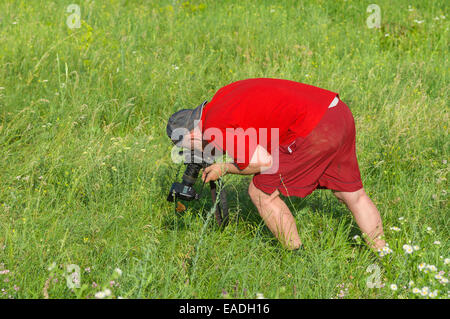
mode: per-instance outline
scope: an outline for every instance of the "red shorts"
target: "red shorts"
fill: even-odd
[[[317,188],[325,188],[340,191],[351,192],[359,190],[363,187],[357,160],[355,148],[355,124],[351,111],[345,103],[340,100],[337,105],[328,109],[316,127],[305,137],[299,137],[289,145],[279,146],[279,168],[275,174],[256,174],[253,178],[254,185],[263,192],[270,194],[277,189],[285,196],[293,196],[304,197],[310,194]]]

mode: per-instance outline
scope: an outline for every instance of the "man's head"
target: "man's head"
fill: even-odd
[[[197,148],[202,149],[202,135],[200,130],[198,126],[198,122],[200,121],[202,116],[203,108],[208,101],[205,100],[202,104],[193,109],[185,109],[178,111],[172,115],[169,119],[166,129],[167,134],[174,144],[190,149]]]

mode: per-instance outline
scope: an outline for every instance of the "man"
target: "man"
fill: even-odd
[[[214,146],[215,150],[226,152],[235,161],[231,163],[215,163],[203,170],[202,179],[206,182],[216,180],[227,174],[254,175],[248,190],[249,195],[267,226],[287,249],[299,249],[302,245],[293,215],[279,195],[305,197],[318,188],[332,189],[334,195],[349,208],[362,232],[367,235],[366,239],[371,248],[380,249],[384,247],[382,222],[378,210],[364,190],[361,180],[355,149],[355,128],[353,116],[347,105],[339,99],[339,94],[317,87],[284,79],[257,78],[243,80],[232,83],[220,89],[208,104],[207,100],[195,109],[181,110],[172,115],[167,126],[167,132],[174,142],[188,148],[205,149],[206,144]],[[183,128],[185,133],[176,135],[173,131]]]

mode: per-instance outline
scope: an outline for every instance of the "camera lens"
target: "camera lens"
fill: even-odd
[[[188,164],[186,168],[185,172],[182,178],[183,182],[184,185],[188,186],[192,186],[194,185],[199,173],[200,169],[201,169],[201,165],[195,164]]]

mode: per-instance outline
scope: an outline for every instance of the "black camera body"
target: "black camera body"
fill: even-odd
[[[189,151],[191,152],[186,154],[184,164],[187,165],[184,173],[182,179],[182,183],[174,182],[171,187],[166,201],[173,202],[175,198],[188,201],[200,199],[200,194],[197,193],[193,186],[197,180],[200,170],[205,168],[212,164],[212,159],[205,159],[202,154],[196,151]],[[184,151],[180,151],[180,155],[182,155]]]
[[[193,187],[198,177],[200,170],[210,166],[214,161],[214,159],[206,156],[202,152],[190,150],[186,152],[180,151],[180,155],[185,155],[184,163],[186,168],[182,178],[182,183],[174,182],[171,187],[166,201],[173,202],[179,200],[177,199],[188,201],[196,200],[200,198],[200,194],[197,193],[194,187]],[[216,203],[214,213],[219,226],[226,225],[228,222],[228,206],[226,197],[226,193],[223,187],[222,181],[219,179],[218,181],[220,189],[219,195],[217,192],[216,185],[214,181],[209,182],[211,190],[211,196],[213,203]]]

